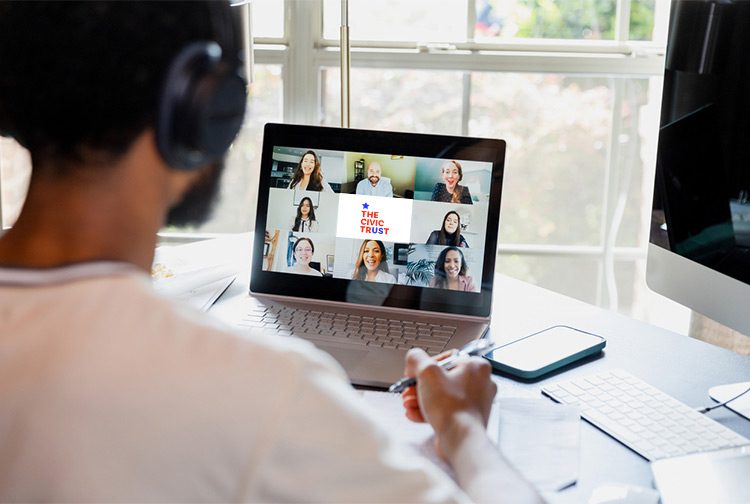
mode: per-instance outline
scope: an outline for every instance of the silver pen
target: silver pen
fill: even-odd
[[[492,340],[487,338],[481,338],[469,342],[459,349],[451,356],[443,360],[438,362],[439,366],[447,370],[451,369],[456,366],[456,361],[463,356],[470,356],[481,355],[487,350],[491,348],[494,344]],[[415,385],[417,381],[415,377],[404,377],[389,387],[388,392],[398,393],[402,392],[408,388]]]

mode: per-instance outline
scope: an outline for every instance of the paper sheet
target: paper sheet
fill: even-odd
[[[454,473],[451,467],[438,455],[434,445],[434,433],[432,427],[428,424],[416,423],[408,420],[405,416],[400,394],[376,391],[360,391],[363,399],[371,407],[380,412],[385,428],[403,443],[411,446],[420,454],[431,461],[455,479]]]
[[[498,444],[502,453],[519,471],[528,480],[541,492],[560,490],[576,482],[578,476],[580,433],[580,415],[578,406],[558,404],[544,399],[518,398],[504,398],[497,402],[499,423],[498,432]]]
[[[241,268],[241,258],[236,251],[241,249],[241,240],[246,239],[240,235],[231,235],[227,237],[175,246],[164,246],[156,248],[152,274],[155,290],[168,297],[182,302],[186,302],[203,311],[207,311],[216,300],[234,280]]]
[[[544,493],[555,492],[575,483],[578,477],[580,432],[580,414],[577,406],[554,403],[545,399],[529,398],[504,398],[495,400],[488,424],[488,437],[497,443],[502,453],[537,490]],[[376,391],[361,391],[362,398],[371,407],[379,411],[386,428],[404,443],[410,445],[454,478],[454,472],[438,455],[434,447],[434,434],[430,425],[411,422],[405,417],[400,395]]]

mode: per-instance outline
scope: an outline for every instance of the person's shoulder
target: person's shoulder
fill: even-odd
[[[378,281],[385,282],[390,282],[395,283],[396,281],[396,277],[390,273],[381,270],[378,274]]]
[[[477,290],[472,277],[468,275],[460,277],[462,279],[464,287],[463,291],[473,291]]]
[[[131,347],[145,346],[143,351],[168,356],[170,361],[184,369],[194,366],[203,370],[212,369],[205,379],[248,375],[257,376],[259,371],[287,368],[301,368],[310,363],[338,367],[335,363],[309,343],[295,338],[284,338],[263,334],[261,330],[246,329],[242,331],[191,307],[164,297],[155,291],[148,283],[126,285],[122,281],[120,285],[113,285],[116,299],[108,306],[118,305],[118,313],[104,314],[114,320],[129,320],[123,339],[127,338]]]

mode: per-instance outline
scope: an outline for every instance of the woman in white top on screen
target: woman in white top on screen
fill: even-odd
[[[333,192],[332,188],[323,178],[320,166],[320,159],[314,151],[309,150],[303,154],[299,162],[292,179],[288,187],[290,189],[322,192]]]
[[[378,240],[366,240],[361,244],[352,279],[372,282],[391,283],[395,283],[396,279],[393,275],[389,273],[388,265],[386,261],[386,250],[382,241]]]
[[[435,275],[430,283],[431,287],[470,292],[475,292],[477,291],[472,278],[466,274],[468,269],[465,262],[463,254],[459,248],[451,246],[444,249],[439,255],[435,264]]]
[[[294,244],[293,249],[294,265],[288,270],[294,273],[315,276],[323,276],[321,272],[310,267],[310,263],[313,257],[314,251],[314,243],[308,238],[304,237],[298,239]]]
[[[312,201],[309,197],[303,197],[298,206],[296,216],[291,219],[291,230],[298,232],[317,232],[319,228],[316,218]]]

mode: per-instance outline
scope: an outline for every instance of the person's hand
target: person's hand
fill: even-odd
[[[405,375],[417,378],[417,385],[406,390],[402,394],[407,417],[413,421],[430,423],[436,434],[436,440],[440,452],[441,440],[447,433],[455,434],[456,425],[466,422],[479,423],[482,427],[486,426],[497,387],[491,379],[491,368],[487,360],[477,357],[460,358],[453,369],[447,371],[439,367],[438,361],[429,357],[422,349],[412,349],[407,353]],[[439,359],[447,358],[451,353],[440,354]]]
[[[419,423],[424,423],[426,421],[420,410],[418,399],[417,386],[412,386],[404,390],[401,394],[406,417],[410,420]],[[453,349],[442,352],[432,358],[439,362],[455,354],[456,350]],[[407,362],[404,375],[408,377],[416,376],[416,374],[409,374],[409,354],[407,354]]]

